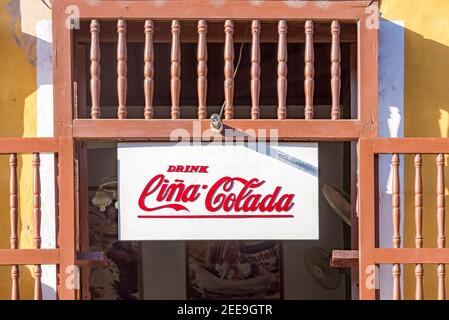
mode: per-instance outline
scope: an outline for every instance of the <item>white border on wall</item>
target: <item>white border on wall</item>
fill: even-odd
[[[54,137],[53,120],[53,89],[52,56],[52,24],[51,20],[41,20],[36,26],[36,60],[37,82],[36,113],[36,133],[37,137]],[[55,198],[55,159],[53,154],[41,154],[41,197],[42,219],[41,225],[42,243],[42,248],[56,248],[56,221]],[[56,299],[56,282],[57,278],[55,265],[42,265],[42,274],[43,299],[50,300]]]
[[[381,20],[379,34],[379,71],[378,75],[379,83],[378,99],[379,133],[380,137],[390,137],[395,138],[404,136],[404,25],[403,21],[393,21]],[[392,190],[391,159],[391,155],[380,155],[379,160],[379,242],[380,247],[392,247],[392,238],[393,232],[391,211],[392,213]],[[392,299],[392,274],[391,266],[386,265],[380,268],[380,299]],[[403,186],[404,179],[403,156],[401,156],[400,179],[400,185]],[[402,209],[404,196],[403,188],[400,189],[401,207]],[[403,219],[401,216],[401,234],[403,227],[402,223]],[[403,216],[403,209],[401,213]]]

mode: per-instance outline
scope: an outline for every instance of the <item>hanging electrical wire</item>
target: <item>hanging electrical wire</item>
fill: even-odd
[[[248,27],[245,32],[244,38],[243,38],[240,46],[239,55],[237,62],[237,64],[234,71],[233,78],[234,80],[239,68],[241,62],[244,45],[245,44],[244,41],[248,35],[248,33],[250,29],[250,27]],[[220,110],[219,116],[220,120],[222,117],[223,111],[226,104],[226,101],[224,101]]]

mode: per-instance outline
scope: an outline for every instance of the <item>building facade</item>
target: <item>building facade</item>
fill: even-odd
[[[444,204],[447,193],[444,182],[449,144],[446,140],[449,126],[445,76],[447,67],[446,50],[449,7],[445,0],[419,1],[391,0],[365,1],[179,1],[175,4],[163,1],[142,3],[129,1],[11,1],[2,1],[1,37],[3,61],[2,89],[1,164],[1,243],[0,294],[5,300],[20,292],[20,298],[92,298],[92,280],[88,270],[102,268],[104,257],[93,251],[89,235],[91,204],[96,190],[88,188],[101,185],[110,173],[98,174],[113,153],[115,141],[167,140],[173,130],[182,129],[198,139],[209,126],[208,117],[224,103],[224,122],[230,129],[277,129],[280,141],[319,141],[322,155],[338,154],[337,174],[332,175],[332,163],[320,157],[321,182],[337,184],[351,194],[352,229],[329,230],[325,226],[339,221],[325,204],[320,205],[320,243],[313,244],[334,252],[334,262],[352,270],[346,284],[331,292],[317,288],[312,296],[303,295],[300,288],[284,286],[284,298],[422,298],[429,299],[444,298],[445,263],[449,258],[445,246]],[[171,288],[176,284],[156,283],[161,266],[146,263],[146,256],[183,262],[184,244],[149,244],[140,260],[140,274],[155,274],[138,280],[142,298],[158,298],[150,287]],[[302,245],[284,244],[284,277],[297,265],[289,262],[296,253],[305,254]],[[184,287],[176,291],[168,290],[162,298],[185,298]],[[168,276],[187,282],[179,270]],[[19,269],[18,290],[12,288],[16,278],[15,264]],[[194,123],[200,123],[199,135],[194,128]],[[17,225],[11,223],[17,215]],[[17,230],[17,245],[13,230]]]

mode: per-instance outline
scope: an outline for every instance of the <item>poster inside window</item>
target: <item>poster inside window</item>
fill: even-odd
[[[281,245],[279,241],[269,240],[271,241],[189,241],[187,247],[187,299],[282,299]]]

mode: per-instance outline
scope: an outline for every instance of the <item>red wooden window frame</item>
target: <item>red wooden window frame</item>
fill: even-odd
[[[69,13],[66,9],[72,5],[77,8],[80,20],[111,20],[124,19],[129,20],[164,19],[197,20],[201,19],[222,20],[230,19],[239,20],[280,20],[351,21],[358,24],[358,120],[224,120],[225,125],[232,128],[247,129],[277,129],[280,141],[357,141],[361,138],[377,136],[377,29],[366,27],[372,13],[365,10],[373,1],[329,1],[330,7],[322,8],[310,1],[305,1],[304,6],[296,10],[279,1],[266,1],[260,6],[255,6],[249,1],[228,1],[219,7],[212,5],[207,0],[154,2],[150,1],[96,1],[95,5],[89,5],[87,1],[65,0],[55,0],[53,4],[53,36],[55,128],[55,135],[57,140],[59,200],[58,206],[59,218],[58,224],[59,280],[61,284],[71,281],[67,268],[80,263],[77,259],[76,245],[75,180],[75,141],[107,139],[117,141],[156,140],[161,141],[168,140],[173,129],[183,129],[190,133],[192,138],[201,138],[204,131],[209,128],[209,120],[178,120],[78,119],[74,118],[74,73],[73,69],[74,59],[73,31],[68,26]],[[71,286],[59,285],[58,297],[62,299],[77,299],[77,290]],[[202,129],[198,132],[193,129],[199,122]]]

